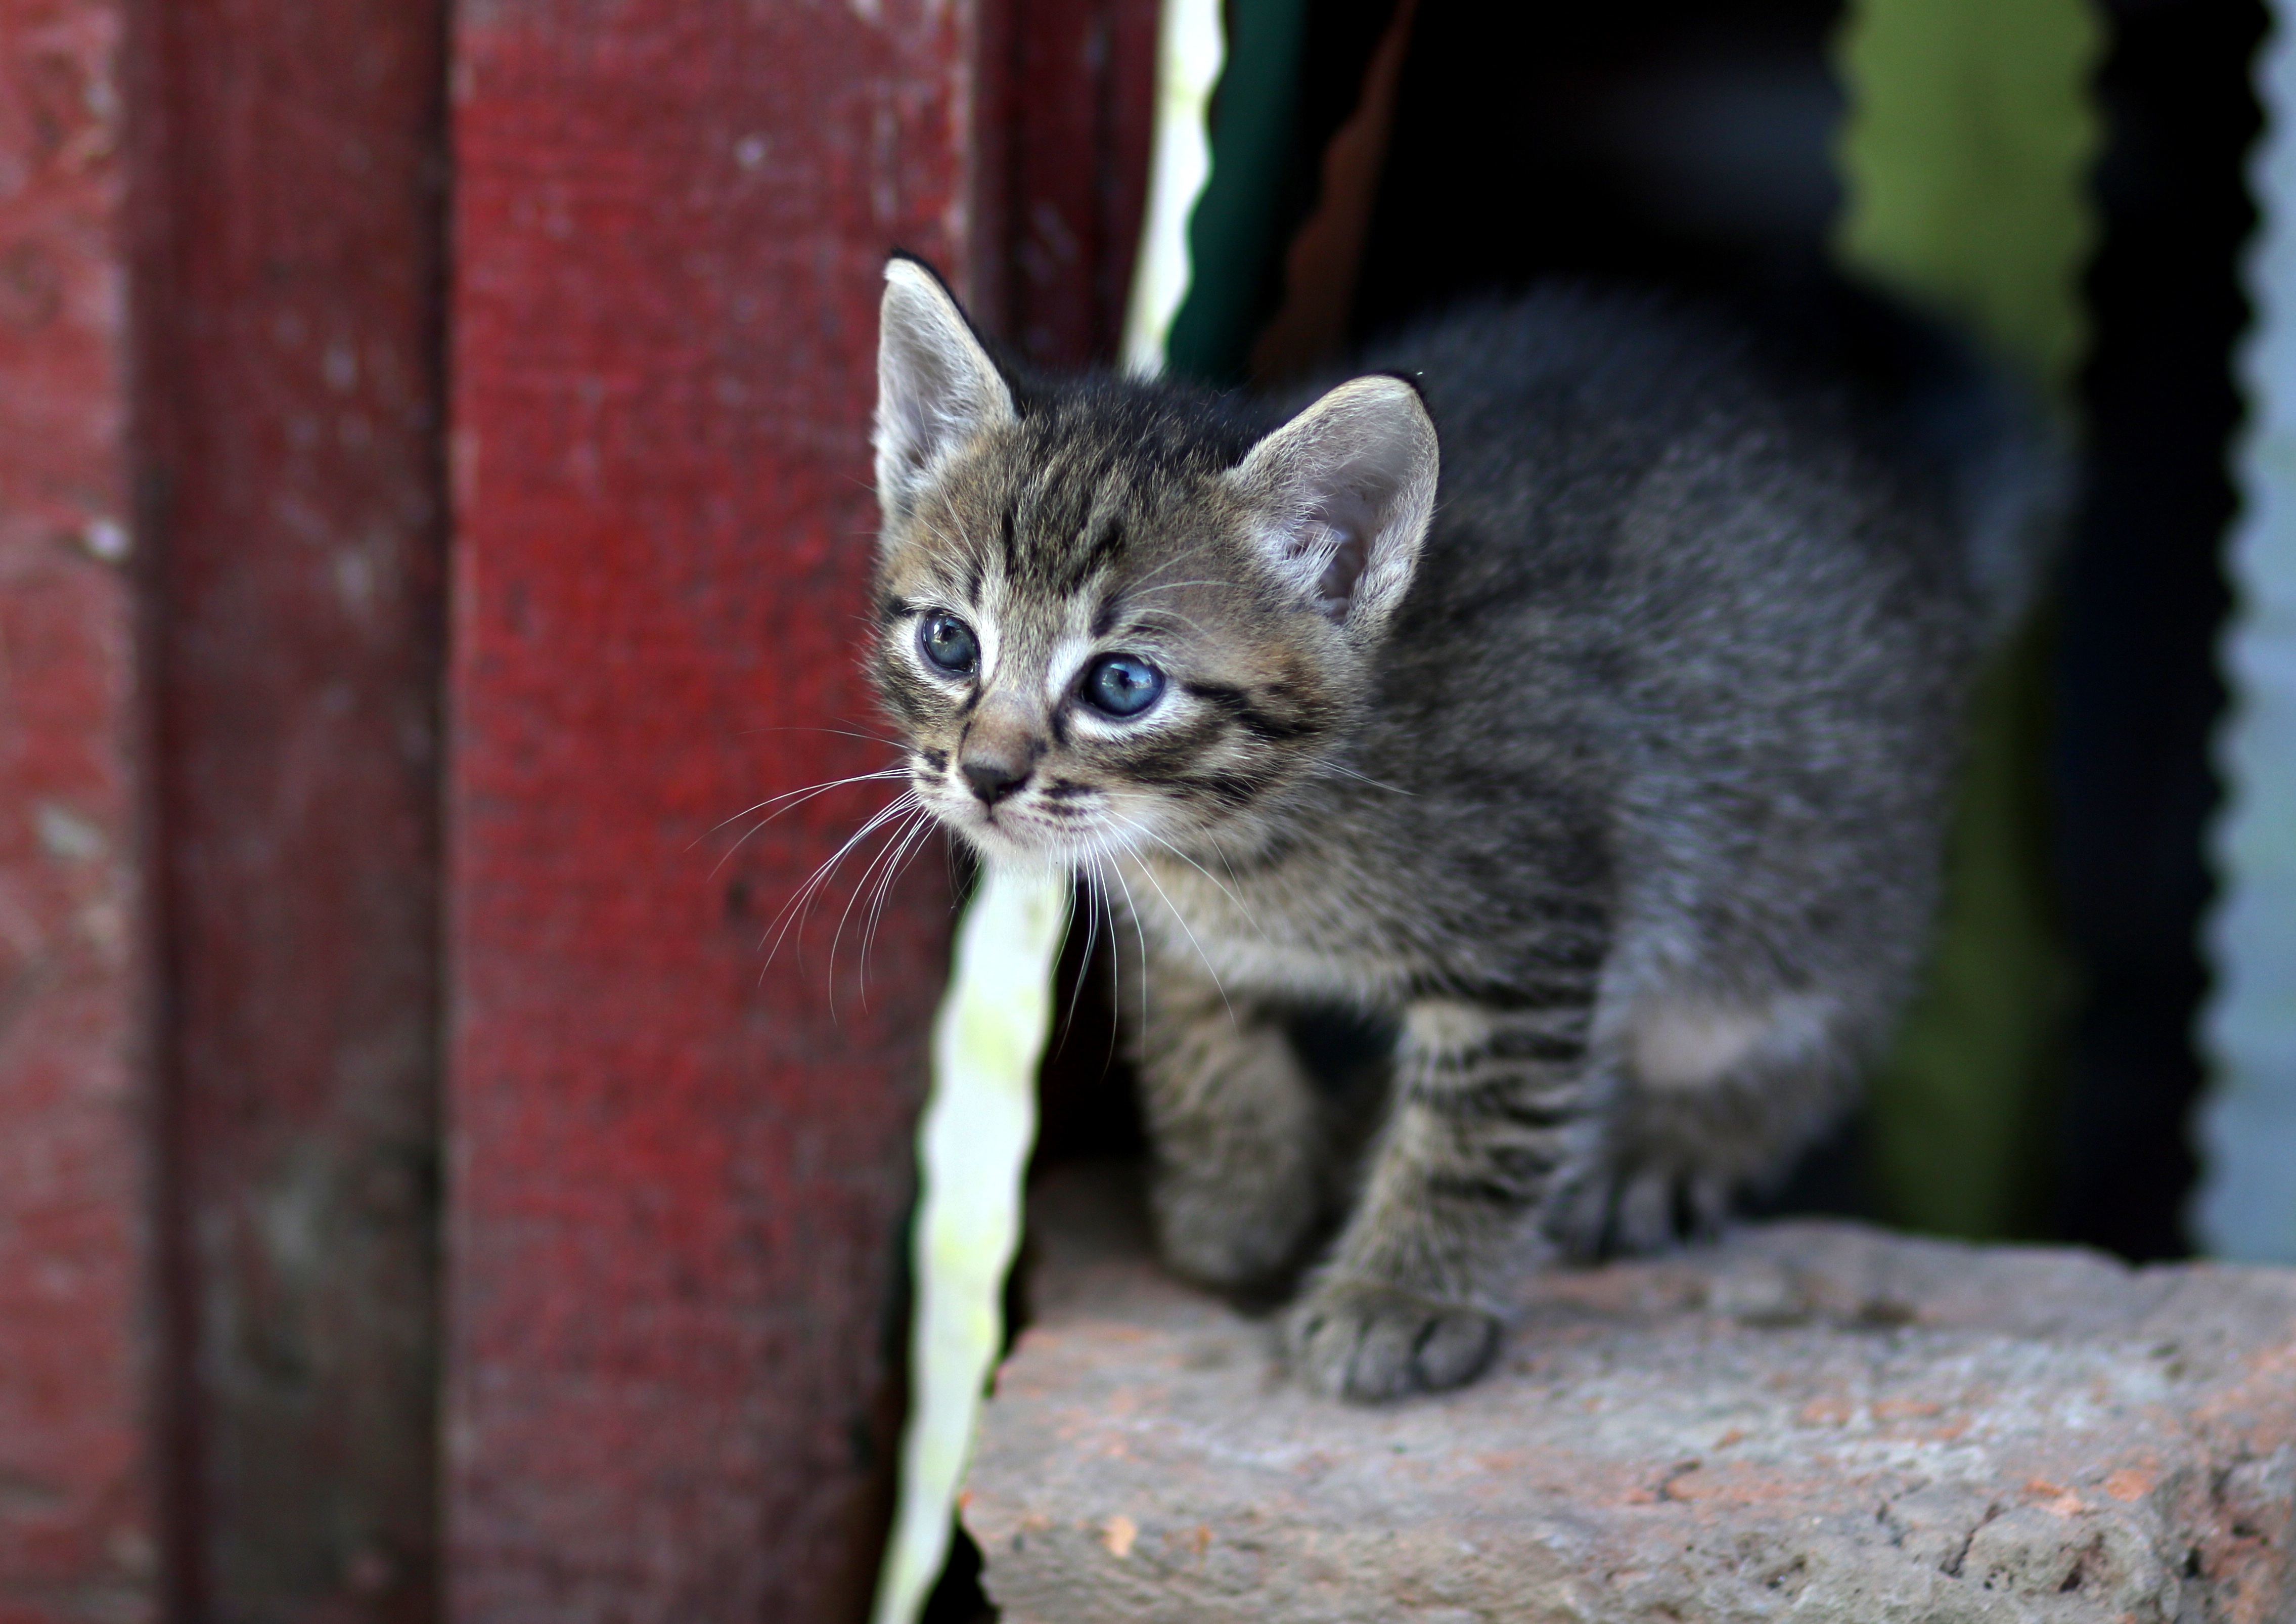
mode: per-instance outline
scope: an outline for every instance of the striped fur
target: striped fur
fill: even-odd
[[[1455,313],[1369,359],[1416,377],[1427,406],[1376,377],[1308,400],[1261,405],[1163,383],[1038,377],[992,360],[935,279],[900,261],[889,275],[878,438],[882,529],[873,675],[909,744],[914,791],[988,861],[1071,868],[1110,901],[1126,946],[1126,1019],[1156,1151],[1155,1214],[1167,1258],[1187,1274],[1230,1286],[1280,1275],[1344,1218],[1288,1320],[1293,1369],[1316,1389],[1368,1400],[1470,1380],[1496,1348],[1505,1272],[1562,1251],[1655,1244],[1775,1171],[1834,1120],[1908,995],[1933,906],[1958,718],[2005,575],[1972,565],[1970,522],[1889,414],[1845,388],[1777,370],[1726,324],[1645,300],[1555,291]],[[1399,1029],[1386,1115],[1362,1158],[1347,1156],[1286,1030],[1302,1006],[1338,1004]],[[1111,652],[1152,664],[1165,686],[1136,718],[1096,713],[1086,687]],[[977,669],[937,669],[919,631],[934,616],[955,616],[979,642]]]

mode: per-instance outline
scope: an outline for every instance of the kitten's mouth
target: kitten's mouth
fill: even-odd
[[[1099,829],[1100,818],[1054,821],[1032,809],[1017,796],[994,806],[983,806],[974,795],[937,783],[919,786],[922,800],[942,825],[965,840],[985,860],[1038,865],[1050,865],[1075,867],[1087,864],[1106,844],[1106,831]]]
[[[1037,860],[1063,857],[1063,840],[1056,833],[1012,808],[972,808],[958,817],[943,814],[943,820],[988,856],[1024,857]]]

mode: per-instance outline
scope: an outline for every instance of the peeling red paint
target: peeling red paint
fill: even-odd
[[[137,324],[154,617],[156,890],[168,989],[163,1066],[171,1102],[173,1285],[179,1312],[178,1606],[192,1616],[413,1623],[435,1616],[436,973],[442,491],[443,10],[430,0],[168,0],[144,11],[137,184],[147,228]]]
[[[107,0],[0,0],[0,1617],[13,1624],[153,1616],[156,1544],[145,1398],[149,1329],[142,1305],[147,1232],[141,1128],[142,958],[137,931],[135,659],[127,559],[123,202],[117,70],[123,9]]]
[[[894,244],[927,252],[1037,358],[1077,361],[1113,349],[1144,181],[1153,0],[911,0],[809,8],[469,0],[450,38],[435,0],[0,0],[0,1624],[206,1614],[418,1622],[437,1613],[437,1061],[455,1066],[447,1498],[454,1612],[468,1619],[853,1615],[873,1571],[898,1406],[898,1222],[910,1186],[908,1136],[949,916],[939,857],[916,864],[873,923],[867,849],[827,885],[816,923],[767,967],[773,916],[870,803],[832,795],[733,844],[712,825],[777,791],[887,760],[874,727],[853,665],[869,543],[865,439],[879,266]],[[451,908],[439,917],[442,533],[449,471],[456,514]],[[461,259],[450,290],[441,259],[450,158]],[[442,935],[453,950],[453,1029],[437,1030]],[[448,440],[443,334],[451,316],[457,378]],[[857,895],[863,915],[832,967],[837,917]],[[147,942],[161,1016],[145,1038]],[[874,937],[865,997],[855,937]]]
[[[943,863],[929,854],[894,887],[861,989],[849,929],[830,987],[832,927],[865,874],[865,857],[840,868],[800,951],[762,952],[776,912],[884,792],[825,795],[734,846],[719,823],[780,791],[886,764],[874,726],[856,665],[874,514],[866,487],[876,308],[885,250],[906,245],[970,280],[976,176],[967,168],[976,7],[889,0],[882,6],[701,8],[644,0],[603,8],[489,0],[459,8],[455,38],[456,235],[450,911],[449,1613],[472,1624],[622,1618],[836,1618],[857,1613],[873,1569],[890,1456],[894,1275],[927,1024],[940,987],[948,915]]]
[[[983,8],[981,164],[982,232],[990,247],[976,274],[974,314],[1040,365],[1074,366],[1112,360],[1119,345],[1147,184],[1157,12],[1153,0],[1004,0]]]

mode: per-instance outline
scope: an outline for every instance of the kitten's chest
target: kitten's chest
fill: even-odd
[[[1136,918],[1163,956],[1201,966],[1231,991],[1281,997],[1385,1003],[1422,968],[1385,921],[1382,899],[1361,884],[1295,865],[1241,876],[1169,859],[1128,865],[1125,879]]]

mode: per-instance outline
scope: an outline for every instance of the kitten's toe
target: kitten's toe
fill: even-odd
[[[1391,1287],[1364,1283],[1326,1282],[1293,1312],[1288,1328],[1293,1370],[1310,1390],[1357,1402],[1380,1402],[1415,1391],[1438,1391],[1463,1385],[1481,1373],[1498,1347],[1499,1327],[1496,1318],[1480,1310],[1427,1299]]]
[[[1606,1257],[1639,1255],[1662,1251],[1684,1240],[1710,1238],[1724,1228],[1731,1205],[1732,1185],[1720,1176],[1668,1164],[1602,1168],[1559,1195],[1545,1223],[1547,1234],[1574,1261],[1593,1262]]]

